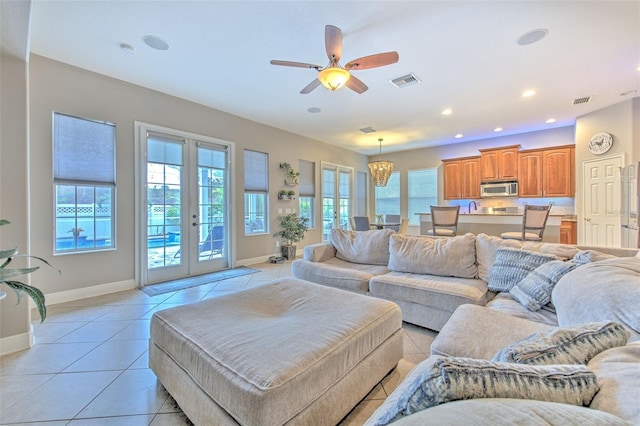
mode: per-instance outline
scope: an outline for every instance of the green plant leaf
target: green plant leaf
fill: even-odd
[[[12,248],[14,249],[0,249],[0,259],[10,258],[16,255],[17,251],[17,248]]]
[[[23,293],[27,293],[28,296],[33,300],[36,305],[40,315],[42,323],[46,317],[46,310],[45,297],[42,291],[37,288],[18,281],[5,281],[3,282],[13,289],[17,295],[18,303],[20,303]]]
[[[4,268],[0,269],[0,282],[6,281],[10,278],[13,278],[22,275],[28,274],[33,272],[39,269],[37,265],[36,267],[20,268]]]

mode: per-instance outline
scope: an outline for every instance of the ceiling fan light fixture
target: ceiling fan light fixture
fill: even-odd
[[[382,187],[386,186],[391,174],[393,170],[393,162],[386,160],[376,160],[378,161],[373,161],[368,164],[369,170],[372,178],[376,187]],[[382,138],[379,139],[380,147],[380,155],[381,151]]]
[[[334,91],[340,88],[345,85],[348,80],[350,79],[350,75],[348,71],[344,69],[336,67],[331,67],[323,70],[319,72],[318,76],[318,80],[321,82],[323,86],[330,90]]]

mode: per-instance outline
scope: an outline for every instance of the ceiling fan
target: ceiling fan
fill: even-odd
[[[334,91],[344,86],[349,88],[360,94],[367,90],[368,86],[355,76],[351,75],[350,71],[374,68],[396,63],[399,59],[399,55],[396,51],[375,54],[355,59],[347,63],[344,67],[340,66],[339,61],[342,55],[342,33],[340,29],[331,25],[325,25],[325,42],[326,52],[329,59],[329,64],[324,68],[318,65],[306,63],[277,60],[271,60],[270,63],[274,65],[316,69],[319,76],[306,86],[299,92],[302,94],[308,94],[322,84],[328,89]]]

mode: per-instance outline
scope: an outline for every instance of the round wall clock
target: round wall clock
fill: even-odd
[[[605,132],[601,132],[594,135],[590,140],[588,147],[591,152],[597,155],[604,154],[612,147],[613,139],[611,134]]]

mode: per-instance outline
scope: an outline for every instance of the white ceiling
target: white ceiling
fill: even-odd
[[[205,1],[93,0],[71,1],[35,0],[32,7],[30,52],[183,98],[278,128],[369,155],[378,153],[378,137],[384,138],[383,153],[497,136],[493,128],[504,127],[503,135],[575,124],[576,117],[639,95],[635,93],[620,95],[640,87],[640,1]],[[344,39],[342,64],[361,56],[393,50],[399,52],[399,62],[385,67],[354,72],[370,89],[359,95],[346,88],[333,93],[321,87],[304,96],[298,92],[316,77],[316,70],[269,65],[271,58],[324,65],[328,63],[324,47],[324,26],[329,23],[342,29]],[[521,46],[516,43],[521,35],[538,28],[548,29],[548,36],[533,45]],[[388,81],[412,72],[422,80],[420,84],[398,89]],[[171,46],[167,51],[152,50],[141,40],[144,35],[157,35]],[[120,49],[121,42],[132,45],[136,52],[129,56]],[[592,96],[587,104],[572,105],[574,98]],[[521,95],[525,89],[536,89],[537,95],[525,99]],[[358,129],[371,126],[378,132],[365,135]],[[454,110],[450,117],[440,114],[445,107]],[[321,113],[308,113],[310,107],[321,108]],[[544,124],[548,118],[556,118],[556,124]],[[462,139],[453,138],[457,133],[465,134]]]

